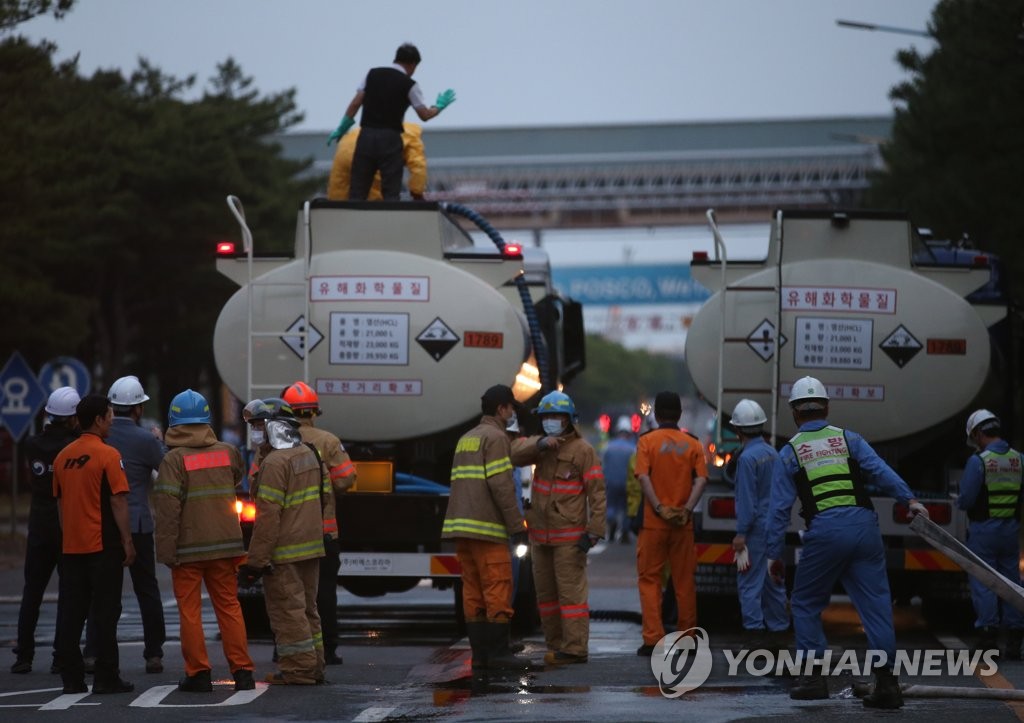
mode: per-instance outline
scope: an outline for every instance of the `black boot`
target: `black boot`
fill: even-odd
[[[235,682],[234,689],[236,691],[252,690],[255,689],[255,682],[253,676],[253,671],[246,669],[239,669],[233,672],[233,677]]]
[[[467,636],[471,647],[472,665],[473,669],[481,670],[488,668],[488,644],[486,622],[466,622]]]
[[[864,697],[862,701],[865,707],[885,709],[897,709],[903,707],[903,700],[899,680],[887,666],[881,666],[874,669],[874,677],[875,683],[873,691]]]
[[[516,657],[509,648],[509,624],[505,622],[488,622],[482,623],[486,630],[487,668],[492,669],[528,671],[534,669],[530,661]]]
[[[822,674],[800,675],[790,691],[790,698],[796,700],[811,700],[828,699],[829,695],[827,681],[826,677]]]
[[[194,675],[184,677],[179,681],[178,690],[186,692],[212,692],[213,688],[211,677],[211,672],[208,670],[198,672]]]
[[[971,652],[983,652],[989,650],[994,650],[998,651],[998,628],[991,626],[986,626],[977,629],[978,637],[974,646]]]

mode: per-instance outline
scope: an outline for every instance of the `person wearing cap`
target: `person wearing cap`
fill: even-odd
[[[888,659],[874,668],[875,689],[861,700],[866,707],[893,709],[903,706],[900,685],[892,670],[895,661],[896,643],[884,548],[877,516],[866,488],[870,483],[909,508],[908,517],[928,512],[916,499],[906,483],[884,462],[858,433],[828,423],[829,398],[823,383],[809,375],[793,382],[788,402],[798,431],[781,450],[772,485],[766,551],[770,571],[778,583],[785,577],[782,556],[793,504],[799,497],[806,526],[792,590],[791,610],[798,654],[805,660],[820,660],[827,648],[821,617],[839,581],[857,609],[871,650],[885,651]],[[792,699],[805,700],[829,698],[828,682],[820,667],[803,667],[809,674],[801,675],[789,692]]]
[[[324,536],[325,556],[320,560],[318,596],[317,602],[323,636],[325,663],[329,665],[340,665],[344,660],[337,654],[338,638],[337,611],[337,578],[340,567],[339,531],[336,510],[338,502],[337,495],[343,494],[355,484],[357,479],[355,467],[339,438],[326,429],[317,428],[313,420],[322,413],[317,392],[301,380],[284,389],[282,398],[292,408],[300,425],[299,431],[303,441],[316,449],[329,479],[329,484],[324,493]]]
[[[354,124],[354,116],[362,108],[361,129],[353,157],[349,200],[366,200],[376,173],[380,172],[382,197],[386,201],[400,199],[403,164],[403,121],[406,110],[412,106],[420,119],[425,122],[435,117],[455,100],[455,93],[451,88],[439,94],[433,106],[427,107],[420,85],[411,79],[422,58],[416,46],[406,43],[398,47],[392,66],[374,68],[369,71],[347,108],[342,120],[328,140],[328,144],[341,138]]]
[[[741,447],[736,457],[735,487],[736,531],[732,544],[737,562],[737,587],[743,627],[748,638],[747,648],[754,649],[766,647],[778,649],[784,646],[785,632],[789,626],[785,585],[782,581],[773,580],[768,570],[765,548],[765,536],[772,481],[779,461],[778,451],[764,439],[764,426],[768,418],[761,406],[751,399],[741,399],[732,412],[730,423],[740,439]]]
[[[635,471],[643,493],[643,519],[637,542],[637,568],[642,617],[642,645],[636,650],[639,656],[650,657],[656,644],[665,634],[662,612],[662,578],[664,566],[668,563],[677,609],[677,631],[686,632],[697,625],[696,594],[696,557],[692,514],[703,493],[707,477],[706,458],[700,441],[678,427],[683,409],[679,394],[663,390],[655,396],[654,411],[657,427],[638,439]]]
[[[524,520],[516,499],[509,440],[506,429],[511,419],[515,418],[517,403],[511,389],[505,385],[496,385],[487,389],[481,397],[482,416],[479,424],[460,438],[455,449],[450,480],[451,489],[441,538],[455,540],[456,552],[462,571],[462,601],[474,669],[522,669],[529,664],[514,657],[509,647],[513,581],[509,541],[515,545],[526,544],[527,539]]]
[[[156,575],[156,562],[154,552],[154,522],[149,501],[153,488],[153,481],[164,455],[163,445],[148,431],[140,426],[145,404],[149,400],[137,376],[127,376],[116,379],[107,393],[115,418],[105,441],[121,454],[130,488],[128,499],[131,529],[137,557],[129,570],[142,621],[144,645],[142,650],[146,672],[154,674],[163,672],[163,645],[166,639],[165,619],[161,594]],[[90,668],[95,657],[94,639],[95,628],[91,618],[87,625],[85,650],[86,666]]]
[[[616,423],[615,435],[608,443],[602,457],[602,466],[606,482],[608,533],[609,541],[618,538],[620,542],[625,543],[629,541],[629,529],[626,521],[627,493],[626,488],[630,461],[636,450],[636,442],[629,416],[620,416]]]
[[[319,558],[324,556],[323,532],[322,465],[315,450],[302,442],[298,422],[289,406],[279,398],[253,408],[249,423],[254,426],[253,441],[267,450],[258,461],[258,470],[251,489],[256,506],[256,515],[246,561],[239,570],[238,581],[242,587],[251,587],[262,578],[267,612],[277,648],[279,672],[268,674],[264,680],[270,684],[291,685],[313,685],[325,682],[323,641],[316,603],[319,577]]]
[[[578,419],[572,399],[563,392],[553,391],[542,397],[534,412],[539,416],[544,435],[518,440],[513,446],[512,460],[517,465],[536,464],[527,519],[538,608],[547,649],[544,660],[549,665],[579,664],[588,663],[590,618],[588,581],[586,571],[588,550],[604,537],[606,530],[606,503],[604,478],[598,454],[580,434],[576,426]]]
[[[24,567],[24,584],[18,619],[17,643],[13,651],[17,658],[11,669],[11,673],[24,674],[31,672],[35,649],[35,631],[44,594],[55,569],[60,577],[62,536],[57,501],[53,496],[53,461],[59,452],[78,437],[78,424],[74,413],[80,400],[78,392],[73,387],[61,387],[51,393],[45,406],[48,422],[40,433],[29,437],[23,444],[22,453],[29,465],[31,497]],[[59,672],[59,661],[54,637],[52,673]],[[61,611],[58,607],[56,627],[60,627]]]
[[[181,648],[185,666],[185,677],[179,681],[179,690],[190,692],[211,692],[213,688],[203,626],[201,592],[204,584],[216,616],[223,652],[238,690],[254,690],[253,663],[248,653],[246,628],[237,595],[237,571],[245,556],[241,528],[232,503],[235,498],[235,487],[245,471],[238,448],[218,440],[211,426],[209,404],[204,396],[188,388],[175,396],[170,404],[166,439],[169,449],[160,466],[154,497],[157,518],[156,533],[156,558],[170,568],[174,591],[179,611]]]
[[[123,567],[130,567],[136,556],[131,532],[128,505],[129,487],[120,453],[104,442],[114,419],[109,400],[105,396],[93,394],[82,398],[76,407],[76,414],[82,434],[63,449],[54,460],[53,493],[58,500],[63,533],[60,595],[58,604],[61,614],[58,630],[58,651],[64,694],[89,693],[84,679],[85,667],[79,643],[87,617],[95,622],[96,663],[92,694],[109,694],[131,692],[134,686],[120,678],[117,627],[121,612]]]
[[[966,427],[968,443],[977,451],[966,462],[956,501],[958,508],[966,511],[969,519],[967,546],[991,567],[1015,584],[1019,578],[1020,545],[1019,540],[1022,476],[1024,465],[1021,453],[1011,447],[1002,437],[1001,422],[990,410],[980,409],[970,415]],[[999,600],[995,593],[973,577],[969,577],[971,596],[976,616],[975,627],[980,635],[975,649],[986,650],[998,648],[999,627],[1007,628],[1003,660],[1020,660],[1022,639],[1024,635],[1024,617],[1015,607]]]

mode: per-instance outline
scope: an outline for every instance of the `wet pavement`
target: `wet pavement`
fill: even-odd
[[[809,714],[847,718],[899,718],[907,720],[954,721],[984,717],[985,721],[1024,720],[1024,704],[965,698],[908,698],[901,713],[865,710],[852,691],[859,677],[847,672],[830,680],[830,700],[799,702],[788,699],[789,677],[753,675],[735,656],[744,641],[734,600],[703,600],[698,619],[709,635],[712,667],[705,683],[674,698],[665,697],[648,659],[635,656],[640,631],[632,545],[603,545],[590,554],[591,620],[590,663],[514,674],[472,675],[467,641],[457,633],[451,613],[453,593],[422,586],[407,593],[371,599],[357,598],[339,589],[340,652],[345,664],[328,668],[329,685],[313,687],[259,687],[255,691],[233,694],[220,650],[212,611],[206,603],[208,643],[218,685],[213,694],[185,694],[174,689],[183,668],[177,638],[177,613],[166,568],[160,574],[169,634],[162,674],[144,674],[140,615],[127,578],[119,633],[123,676],[137,686],[134,693],[108,696],[61,694],[59,677],[47,673],[56,605],[55,582],[43,606],[38,632],[37,670],[25,676],[8,673],[15,630],[21,584],[20,569],[0,569],[0,718],[6,721],[73,715],[75,720],[100,721],[138,720],[139,713],[165,720],[197,719],[267,720],[598,721],[654,721],[696,717],[703,722],[780,719]],[[923,621],[916,607],[897,608],[898,645],[909,652],[965,648],[963,626],[933,631]],[[977,692],[1001,687],[1024,689],[1024,662],[1007,662],[994,677],[971,674],[904,677],[904,683],[965,687]],[[838,597],[828,613],[827,629],[836,660],[847,650],[863,651],[865,643],[857,617],[848,604]],[[255,637],[250,645],[259,678],[274,669],[270,640]],[[526,636],[524,656],[540,662],[545,651],[540,633]]]

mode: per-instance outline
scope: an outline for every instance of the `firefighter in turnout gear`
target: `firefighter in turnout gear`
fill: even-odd
[[[827,420],[829,397],[820,380],[806,376],[793,383],[789,401],[798,432],[781,451],[772,487],[767,544],[768,567],[777,582],[785,576],[781,556],[793,504],[799,496],[806,527],[790,603],[798,653],[806,659],[820,659],[827,647],[821,618],[837,581],[841,581],[861,619],[870,649],[885,651],[888,660],[874,669],[875,689],[862,700],[866,707],[895,709],[903,705],[899,682],[893,671],[896,648],[891,597],[886,570],[885,553],[877,517],[865,487],[869,482],[909,507],[909,516],[928,513],[904,482],[857,433],[830,425]],[[790,698],[804,700],[829,698],[825,674],[801,675],[790,692]]]
[[[251,425],[263,427],[263,437],[270,450],[261,458],[252,491],[256,504],[256,515],[246,563],[239,569],[239,585],[250,587],[262,577],[267,611],[277,648],[279,672],[266,676],[266,683],[311,685],[324,682],[324,648],[316,603],[319,574],[319,560],[324,554],[323,535],[322,466],[315,451],[302,442],[297,421],[283,402],[276,410],[264,404],[255,411],[249,421]]]
[[[546,436],[517,440],[513,446],[513,463],[517,466],[537,464],[532,485],[531,505],[527,518],[537,599],[547,650],[544,662],[552,664],[586,663],[588,658],[589,616],[586,562],[587,551],[605,535],[606,515],[605,485],[599,455],[579,434],[574,424],[577,420],[573,402],[567,394],[555,391],[544,396],[535,411],[540,417]]]
[[[1003,440],[1000,420],[990,411],[980,408],[969,417],[966,429],[968,441],[977,451],[966,463],[959,488],[958,507],[966,511],[969,519],[967,546],[994,569],[1014,583],[1018,580],[1020,551],[1019,538],[1022,473],[1022,455]],[[1000,601],[993,591],[970,576],[969,581],[979,637],[977,649],[987,650],[997,648],[999,627],[1006,626],[1007,633],[1004,660],[1020,660],[1022,639],[1024,635],[1024,616],[1014,607]]]
[[[179,610],[181,645],[186,677],[179,682],[179,690],[194,692],[211,692],[213,688],[202,620],[201,587],[205,585],[216,616],[224,654],[235,681],[235,690],[254,690],[253,663],[248,653],[246,629],[237,594],[237,571],[245,556],[242,533],[233,505],[236,485],[245,473],[242,458],[236,447],[217,440],[210,423],[209,405],[202,395],[190,389],[179,394],[172,400],[168,417],[169,425],[165,438],[169,450],[160,465],[154,498],[156,514],[156,553],[158,561],[170,567],[173,587]]]
[[[528,662],[516,658],[509,649],[509,625],[512,615],[512,571],[509,540],[518,545],[527,543],[524,520],[517,504],[507,425],[515,416],[517,404],[511,389],[504,385],[494,385],[481,396],[482,417],[478,425],[461,437],[456,447],[451,474],[451,491],[441,538],[455,539],[457,556],[462,569],[463,603],[467,630],[472,652],[472,664],[475,669],[522,669],[530,667]]]
[[[325,661],[327,665],[342,664],[343,660],[337,653],[338,637],[337,614],[337,578],[340,567],[338,538],[339,532],[336,510],[339,501],[336,497],[351,488],[356,483],[356,469],[340,440],[332,432],[314,427],[314,418],[322,414],[317,393],[304,382],[298,381],[284,390],[282,398],[293,410],[300,424],[299,431],[303,441],[315,447],[329,477],[330,485],[324,493],[324,521],[323,525],[325,556],[321,559],[317,605],[323,634]]]

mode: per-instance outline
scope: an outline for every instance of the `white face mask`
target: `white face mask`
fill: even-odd
[[[546,418],[542,420],[542,427],[546,434],[552,436],[558,436],[563,430],[563,424],[562,420],[555,418]]]
[[[263,444],[266,440],[265,434],[264,430],[255,428],[250,428],[250,441],[253,446],[258,446]]]

